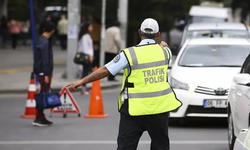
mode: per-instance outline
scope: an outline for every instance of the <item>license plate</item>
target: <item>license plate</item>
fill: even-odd
[[[204,104],[203,102],[204,105],[204,108],[227,108],[227,100],[219,99],[210,99],[208,100],[204,100]]]

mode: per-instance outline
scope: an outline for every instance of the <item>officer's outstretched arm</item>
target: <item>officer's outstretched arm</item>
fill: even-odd
[[[89,75],[85,77],[80,80],[74,82],[67,85],[66,86],[67,88],[68,86],[70,90],[75,90],[80,86],[84,84],[86,84],[94,81],[99,80],[106,77],[110,75],[110,73],[106,67],[104,66],[101,67]]]
[[[101,67],[89,75],[84,78],[81,79],[82,83],[82,84],[86,84],[94,81],[99,80],[106,77],[110,75],[110,73],[106,67],[104,66]]]

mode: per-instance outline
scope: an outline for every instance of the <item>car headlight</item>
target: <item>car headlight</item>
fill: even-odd
[[[195,91],[197,86],[190,84],[183,83],[173,78],[171,78],[170,83],[172,88],[179,89],[181,89],[186,90],[190,92],[194,92]]]

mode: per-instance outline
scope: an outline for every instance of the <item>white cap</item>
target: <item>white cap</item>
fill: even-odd
[[[154,34],[158,32],[159,32],[159,26],[156,20],[155,20],[151,18],[148,18],[144,20],[141,25],[140,30],[145,33]],[[153,31],[148,31],[147,29],[151,30]]]

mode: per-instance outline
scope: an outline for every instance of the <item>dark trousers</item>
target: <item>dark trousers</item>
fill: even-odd
[[[98,68],[100,64],[100,63],[99,59],[100,61],[100,42],[99,41],[95,41],[93,42],[94,50],[94,58],[92,66],[93,68],[97,66]]]
[[[23,33],[23,46],[26,46],[27,44],[28,33]]]
[[[97,67],[95,66],[99,67],[100,61],[99,62],[100,56],[100,50],[94,50],[94,58],[93,62],[92,67]]]
[[[109,63],[110,61],[114,59],[114,57],[118,54],[110,53],[105,52],[105,64]],[[109,81],[115,80],[115,76],[111,75],[109,75],[108,78]]]
[[[17,44],[18,34],[11,34],[12,42],[12,48],[15,49],[16,49]]]
[[[118,138],[117,140],[118,146],[117,150],[136,150],[138,145],[139,140],[142,135],[144,131],[148,131],[149,135],[151,139],[151,143],[150,150],[169,150],[168,124],[169,112],[160,114],[153,115],[137,116],[130,116],[127,112],[127,110],[122,110],[120,114],[120,121]],[[121,109],[127,109],[128,107],[121,106],[124,107]]]
[[[8,29],[0,29],[1,31],[2,40],[1,43],[2,41],[2,46],[5,47],[8,40]]]
[[[41,93],[45,92],[49,92],[50,91],[52,76],[49,77],[49,83],[47,84],[44,82],[45,78],[45,76],[43,75],[39,75],[38,79],[40,86],[40,91]],[[44,109],[36,109],[36,119],[40,119],[45,118],[44,111]]]
[[[83,64],[82,74],[82,78],[86,77],[90,72],[92,67],[91,64]],[[86,86],[86,84],[82,85],[85,86]]]
[[[61,49],[65,50],[67,47],[67,35],[60,35],[60,41]]]

